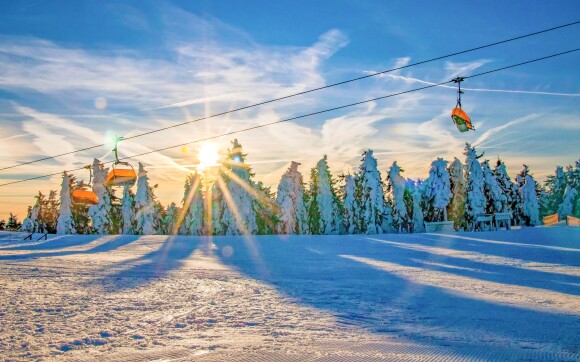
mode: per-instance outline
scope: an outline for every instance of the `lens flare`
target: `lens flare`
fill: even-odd
[[[217,150],[217,146],[213,143],[210,142],[202,144],[198,154],[199,161],[199,165],[197,166],[197,170],[202,171],[216,165],[219,157]]]

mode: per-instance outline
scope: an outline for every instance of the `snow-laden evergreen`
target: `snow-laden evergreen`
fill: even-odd
[[[184,195],[182,201],[182,213],[181,220],[178,219],[179,227],[179,233],[183,235],[202,235],[204,226],[204,202],[202,192],[202,187],[201,176],[196,172],[187,176],[184,187]]]
[[[429,172],[429,176],[425,183],[425,197],[429,206],[428,211],[428,221],[447,221],[447,209],[452,197],[450,175],[447,169],[448,162],[442,158],[438,158],[431,163],[431,167]]]
[[[344,209],[343,223],[347,234],[354,234],[359,232],[357,225],[357,223],[360,217],[360,211],[359,204],[356,197],[356,184],[357,182],[355,178],[359,176],[353,176],[349,174],[344,176],[344,184],[341,192]]]
[[[499,184],[495,174],[491,169],[489,165],[489,161],[485,159],[485,161],[481,163],[484,179],[484,192],[486,196],[487,203],[486,204],[486,214],[492,214],[498,212],[505,212],[507,209],[507,198]]]
[[[71,184],[70,176],[64,173],[62,180],[61,186],[60,197],[60,207],[56,231],[57,234],[76,234],[77,232],[73,218],[72,209]]]
[[[387,215],[387,210],[383,188],[383,182],[378,167],[377,160],[374,158],[372,150],[366,150],[363,155],[357,176],[358,184],[356,190],[357,199],[356,202],[358,218],[357,225],[357,232],[368,234],[376,234],[389,231],[391,227],[391,215]]]
[[[519,190],[521,198],[522,210],[523,221],[525,226],[535,226],[541,224],[540,217],[540,207],[537,194],[536,186],[536,182],[530,174],[527,174],[524,179],[524,182],[522,186]]]
[[[412,191],[412,218],[413,232],[418,233],[425,232],[424,219],[424,215],[422,207],[422,201],[424,197],[423,193],[421,189],[421,185],[418,183],[413,186]]]
[[[122,234],[134,234],[136,224],[135,215],[135,196],[132,191],[130,185],[125,185],[121,202],[121,210],[122,226],[121,230]]]
[[[465,213],[467,226],[468,230],[474,230],[475,224],[476,216],[485,214],[486,200],[484,192],[484,179],[482,167],[478,160],[479,156],[477,155],[474,147],[467,143],[466,144],[464,155],[466,156],[465,181],[466,190]]]
[[[549,175],[545,183],[548,190],[546,196],[547,199],[545,203],[546,205],[544,212],[544,214],[548,215],[553,214],[557,212],[564,199],[564,195],[567,188],[567,183],[566,174],[562,166],[557,166],[554,175]],[[558,213],[560,219],[564,218]]]
[[[465,189],[464,166],[459,159],[455,158],[449,167],[450,184],[452,195],[451,203],[448,207],[448,218],[453,221],[456,229],[461,230],[466,228],[465,219]]]
[[[519,201],[519,196],[518,187],[510,178],[507,172],[506,166],[499,158],[494,169],[494,173],[497,183],[505,197],[505,202],[504,207],[502,212],[509,212],[513,213],[517,210]]]
[[[311,171],[311,180],[309,194],[310,198],[308,208],[310,223],[309,227],[312,234],[339,234],[341,229],[341,204],[334,188],[335,183],[329,169],[326,154]]]
[[[299,163],[295,162],[291,162],[291,164],[287,171],[283,174],[277,190],[276,200],[279,210],[279,214],[278,233],[283,234],[308,234],[308,217],[306,206],[304,202],[304,193],[305,193],[302,174],[298,170]]]
[[[155,226],[155,199],[152,188],[149,184],[149,179],[142,163],[139,163],[137,186],[137,191],[135,197],[135,234],[148,235],[156,233]]]
[[[392,218],[393,228],[399,232],[408,231],[409,229],[409,219],[407,211],[407,207],[405,201],[405,191],[406,181],[401,175],[401,170],[396,161],[394,161],[388,172],[387,183],[387,190],[392,209]]]
[[[175,235],[178,233],[178,229],[177,225],[178,219],[180,212],[180,208],[176,206],[176,205],[173,201],[168,207],[166,212],[164,216],[161,221],[162,234],[167,235]]]
[[[574,188],[570,186],[567,186],[564,195],[562,203],[558,207],[557,211],[560,219],[564,219],[568,216],[574,215],[575,201],[578,194],[578,191]]]
[[[28,216],[22,221],[21,231],[32,233],[36,232],[40,232],[39,218],[41,207],[40,198],[36,195],[36,201],[33,207],[29,209]]]
[[[253,197],[250,191],[252,189],[250,168],[245,162],[245,155],[242,151],[242,147],[235,138],[232,144],[232,149],[228,151],[228,156],[221,169],[218,178],[218,188],[221,195],[220,202],[218,206],[220,213],[219,220],[214,219],[214,223],[216,222],[222,225],[215,230],[221,229],[224,235],[234,235],[255,234],[258,232],[258,228],[254,206]]]
[[[108,171],[99,160],[95,158],[92,165],[93,180],[93,184],[92,188],[98,199],[98,203],[89,207],[88,213],[92,221],[92,226],[98,234],[106,235],[116,233],[119,231],[115,230],[114,223],[112,219],[113,214],[111,201],[112,197],[112,191],[106,184],[106,180]]]

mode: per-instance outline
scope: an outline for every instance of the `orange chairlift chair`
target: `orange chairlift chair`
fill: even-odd
[[[461,96],[462,92],[460,86],[461,82],[465,79],[462,77],[458,77],[452,80],[458,84],[458,95],[456,107],[452,111],[451,116],[452,120],[460,132],[465,132],[471,130],[475,130],[471,122],[470,118],[465,111],[462,110],[461,105]]]
[[[129,163],[120,161],[118,158],[118,143],[123,140],[123,137],[115,136],[115,147],[113,150],[115,157],[115,161],[113,164],[112,169],[107,176],[106,183],[109,186],[114,186],[119,187],[127,185],[132,186],[136,183],[137,176],[133,167]],[[126,166],[119,168],[119,165]]]
[[[87,205],[94,205],[98,203],[98,198],[96,194],[92,191],[90,189],[92,178],[92,169],[90,165],[88,165],[83,168],[89,169],[90,173],[90,178],[88,184],[81,181],[78,188],[72,191],[72,200],[74,204]]]

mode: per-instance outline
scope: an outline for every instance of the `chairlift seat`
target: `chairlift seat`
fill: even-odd
[[[83,189],[77,189],[72,191],[72,195],[73,203],[77,204],[94,205],[98,203],[98,199],[97,195],[93,192],[89,190]]]
[[[454,123],[460,132],[465,132],[470,130],[474,130],[470,118],[465,111],[464,111],[459,107],[455,107],[452,112],[451,117]]]
[[[123,169],[115,168],[110,171],[107,177],[106,182],[107,186],[126,186],[124,185],[132,186],[135,184],[137,176],[133,169]]]

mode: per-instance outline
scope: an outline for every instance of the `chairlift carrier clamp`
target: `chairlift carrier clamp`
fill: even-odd
[[[452,111],[451,116],[452,120],[460,132],[465,132],[471,130],[475,130],[472,125],[470,118],[465,111],[462,110],[461,99],[461,94],[463,94],[463,91],[461,91],[461,82],[466,79],[463,77],[455,77],[452,81],[458,84],[457,98],[457,102],[456,106]]]

